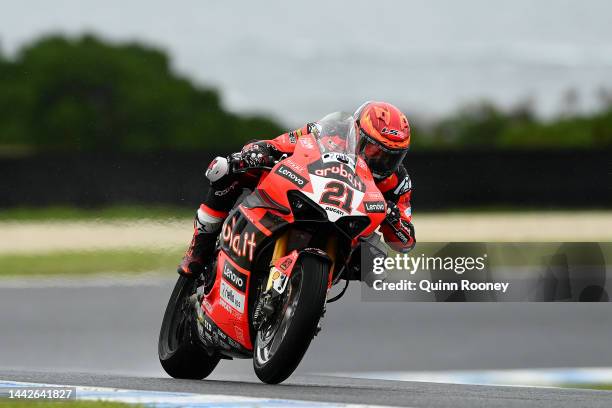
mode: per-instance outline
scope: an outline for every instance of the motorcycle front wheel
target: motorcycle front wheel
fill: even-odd
[[[274,319],[257,333],[255,344],[253,361],[255,373],[262,382],[270,384],[277,384],[288,378],[298,366],[317,331],[317,327],[325,306],[327,290],[329,267],[328,263],[318,257],[308,254],[303,254],[295,266],[284,294],[283,302],[279,307]]]

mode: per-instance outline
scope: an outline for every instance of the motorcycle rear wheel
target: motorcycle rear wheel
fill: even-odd
[[[219,361],[219,357],[209,355],[202,347],[197,344],[199,340],[195,337],[193,325],[193,307],[190,303],[189,298],[195,291],[195,280],[180,276],[175,286],[167,306],[163,319],[158,342],[158,353],[160,362],[167,374],[174,378],[181,379],[203,379],[212,373]]]
[[[298,366],[317,331],[317,327],[325,306],[327,290],[329,267],[328,263],[313,255],[305,254],[299,260],[292,274],[286,290],[284,300],[275,321],[257,332],[254,351],[253,362],[255,373],[262,382],[270,384],[278,384],[288,378]]]

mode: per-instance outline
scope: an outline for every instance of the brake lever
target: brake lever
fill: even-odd
[[[278,160],[274,160],[272,166],[245,166],[243,167],[239,165],[244,161],[239,158],[232,158],[232,169],[233,173],[241,174],[246,172],[250,170],[257,170],[270,171],[281,161],[286,159],[289,155],[284,153]]]

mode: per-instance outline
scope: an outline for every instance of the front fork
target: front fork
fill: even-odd
[[[283,273],[277,266],[282,258],[287,258],[287,262],[290,262],[290,270],[292,270],[297,260],[297,253],[288,254],[288,247],[290,231],[286,231],[276,241],[270,265],[269,273],[266,285],[265,290],[258,301],[255,308],[253,322],[256,330],[261,329],[276,310],[279,302],[288,284],[290,277],[286,271]],[[327,254],[331,260],[331,264],[328,283],[328,288],[331,287],[335,268],[337,245],[336,237],[330,237],[326,247]]]
[[[287,253],[288,244],[289,236],[289,231],[285,231],[276,241],[270,265],[269,274],[266,287],[266,292],[270,290],[273,286],[273,282],[277,274],[276,272],[281,273],[275,266],[278,260],[285,256]]]
[[[278,274],[282,272],[275,266],[279,260],[287,255],[287,251],[290,231],[286,231],[277,239],[270,265],[269,274],[266,287],[266,291],[268,291],[273,287],[273,283],[276,278],[278,278]],[[330,288],[335,271],[337,248],[337,240],[335,236],[331,236],[328,241],[326,247],[326,252],[332,262],[330,269],[328,286]]]

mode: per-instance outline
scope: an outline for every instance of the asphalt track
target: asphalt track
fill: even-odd
[[[197,381],[160,378],[132,377],[75,373],[69,374],[0,371],[0,378],[28,382],[109,387],[129,389],[215,394],[310,401],[373,405],[412,407],[450,407],[454,408],[475,407],[553,407],[557,408],[570,407],[601,407],[609,408],[612,404],[612,392],[566,389],[504,387],[476,386],[388,381],[310,376],[296,376],[282,385],[272,386],[252,382],[242,379]]]
[[[351,290],[346,299],[329,307],[323,330],[315,340],[296,374],[284,386],[272,387],[259,384],[252,371],[250,360],[222,362],[210,381],[200,382],[172,380],[164,377],[156,357],[156,337],[162,313],[173,283],[172,279],[115,283],[111,280],[57,285],[43,283],[29,287],[0,287],[0,379],[64,384],[105,386],[149,390],[167,390],[353,403],[422,407],[497,407],[530,406],[541,407],[612,406],[612,393],[588,391],[533,388],[491,387],[365,380],[321,376],[316,374],[387,371],[495,369],[550,367],[612,366],[612,354],[609,346],[612,335],[612,316],[608,304],[449,304],[373,303],[360,302],[359,290]]]

